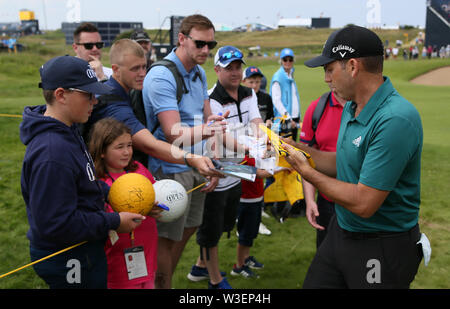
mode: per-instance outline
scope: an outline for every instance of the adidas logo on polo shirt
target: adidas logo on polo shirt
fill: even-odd
[[[361,136],[360,136],[356,138],[351,142],[357,147],[358,147],[360,146],[361,138],[362,140]]]

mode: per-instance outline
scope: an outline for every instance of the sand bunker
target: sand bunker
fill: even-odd
[[[450,86],[450,66],[446,66],[446,67],[439,68],[426,73],[415,78],[411,80],[412,83],[417,84],[423,85],[442,86]]]

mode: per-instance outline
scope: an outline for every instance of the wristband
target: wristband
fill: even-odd
[[[184,159],[185,164],[189,167],[190,167],[192,166],[188,163],[187,159],[187,155],[189,154],[189,152],[185,152],[183,157]]]

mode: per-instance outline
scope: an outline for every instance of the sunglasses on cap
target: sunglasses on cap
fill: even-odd
[[[243,55],[240,51],[236,50],[235,50],[224,53],[220,57],[219,61],[231,59],[233,56],[240,59],[244,56]]]
[[[209,49],[214,49],[216,47],[217,43],[218,42],[214,40],[212,41],[195,40],[189,35],[187,35],[185,36],[189,38],[195,43],[196,47],[196,48],[200,49],[207,45]]]
[[[281,61],[288,62],[292,62],[295,60],[291,57],[289,56],[281,59],[283,60]]]
[[[94,43],[76,43],[76,45],[83,45],[85,49],[90,50],[94,47],[94,45],[98,48],[96,49],[100,49],[104,47],[104,42],[96,42]]]

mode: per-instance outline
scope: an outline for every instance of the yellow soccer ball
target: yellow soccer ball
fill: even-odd
[[[110,204],[114,211],[119,212],[126,212],[137,213],[146,216],[152,209],[155,199],[155,192],[151,181],[146,177],[140,174],[134,173],[129,173],[122,175],[115,180],[111,186],[108,198]]]

